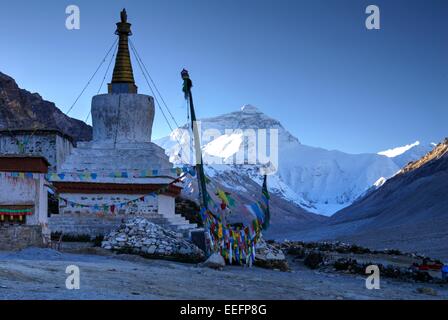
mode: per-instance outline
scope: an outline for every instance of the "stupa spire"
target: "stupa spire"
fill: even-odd
[[[132,34],[131,29],[131,24],[127,20],[127,13],[125,9],[121,13],[121,22],[116,23],[117,27],[116,33],[119,37],[119,41],[112,81],[109,85],[108,90],[109,93],[137,93],[137,87],[135,83],[130,55],[128,42],[129,38]]]

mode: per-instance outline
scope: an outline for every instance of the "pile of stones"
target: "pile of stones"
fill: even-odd
[[[282,249],[290,254],[303,253],[306,251],[334,252],[343,254],[347,253],[360,254],[377,253],[381,253],[378,251],[372,251],[368,248],[365,248],[357,245],[340,242],[312,242],[290,241],[285,241],[282,245]],[[402,254],[398,252],[383,252],[389,254]]]
[[[414,266],[406,267],[401,267],[393,265],[384,265],[380,263],[368,262],[359,262],[353,256],[367,254],[372,258],[376,255],[406,256],[424,260],[429,263],[441,263],[436,259],[432,259],[413,253],[404,253],[394,249],[374,250],[356,245],[339,242],[316,242],[286,241],[283,243],[275,245],[282,249],[287,255],[292,256],[294,261],[301,261],[306,266],[311,269],[319,269],[330,272],[334,271],[343,273],[365,275],[367,266],[372,265],[377,265],[380,271],[381,276],[393,279],[410,282],[435,283],[443,283],[443,280],[432,277],[429,272],[423,271]],[[337,254],[343,254],[350,256],[337,258]]]
[[[271,269],[277,269],[283,271],[289,271],[290,269],[287,261],[285,255],[281,249],[272,242],[267,242],[261,239],[257,244],[256,247],[255,265],[261,267]]]
[[[280,244],[281,249],[288,254],[294,255],[308,251],[333,252],[344,254],[381,254],[393,256],[405,256],[420,259],[425,259],[429,262],[435,262],[440,263],[440,261],[436,259],[432,259],[421,254],[402,252],[396,249],[392,249],[374,250],[354,244],[350,244],[338,241],[309,242],[295,241],[286,241]]]
[[[442,282],[437,279],[433,278],[429,273],[425,271],[421,271],[414,268],[406,268],[389,265],[376,264],[378,267],[382,276],[393,279],[397,279],[403,281],[412,282],[437,283]],[[341,258],[334,262],[333,266],[336,271],[341,271],[347,273],[365,275],[365,271],[368,266],[375,263],[359,263],[356,259],[346,258]]]
[[[144,218],[133,218],[122,224],[118,230],[112,232],[103,239],[102,248],[120,253],[136,254],[148,258],[153,258],[173,260],[178,261],[195,263],[204,261],[205,256],[202,250],[192,243],[173,231],[167,230],[151,222]]]

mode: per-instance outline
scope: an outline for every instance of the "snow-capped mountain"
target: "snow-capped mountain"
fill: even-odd
[[[244,175],[261,185],[261,176],[258,171],[253,169],[260,167],[260,163],[254,164],[232,165],[232,160],[238,159],[238,155],[243,155],[245,163],[249,161],[248,150],[256,143],[255,150],[259,153],[260,139],[255,141],[247,137],[247,133],[259,133],[258,129],[276,129],[278,133],[278,161],[274,161],[277,171],[269,177],[269,188],[271,192],[312,212],[326,215],[330,215],[349,205],[380,179],[386,179],[392,176],[400,170],[401,166],[396,163],[393,158],[377,154],[350,154],[334,150],[330,150],[304,145],[281,125],[279,121],[272,118],[261,112],[255,106],[245,105],[238,111],[211,118],[202,119],[199,126],[201,134],[204,163],[208,174],[220,179],[224,172],[228,175]],[[193,163],[192,139],[187,124],[183,128],[176,129],[170,136],[155,141],[165,149],[173,163]],[[268,145],[275,144],[271,139],[275,135],[271,131],[265,139]]]
[[[214,193],[218,188],[228,193],[234,201],[235,206],[231,207],[231,213],[226,218],[228,222],[249,224],[253,218],[247,211],[242,208],[242,205],[251,203],[261,200],[261,188],[262,180],[255,165],[251,167],[239,165],[232,166],[224,165],[206,166],[207,174],[211,181],[207,184],[208,192]],[[328,218],[308,211],[304,209],[294,202],[286,200],[285,197],[291,196],[295,196],[283,183],[278,181],[278,176],[272,175],[269,181],[271,191],[270,198],[270,211],[271,215],[269,233],[280,234],[287,232],[292,232],[319,225],[328,220]],[[188,175],[183,180],[183,184],[182,197],[194,201],[199,199],[197,179]]]
[[[379,152],[378,153],[379,155],[383,155],[388,157],[392,159],[400,168],[403,167],[410,162],[415,161],[419,159],[424,155],[429,152],[433,149],[435,145],[434,143],[428,144],[423,144],[419,141],[415,142],[407,145],[394,148]]]
[[[337,240],[355,243],[374,248],[394,248],[410,252],[418,252],[448,260],[448,196],[448,137],[436,146],[433,150],[417,160],[408,164],[393,177],[387,180],[383,185],[359,199],[349,206],[338,212],[321,225],[302,232],[294,232],[295,239],[310,241]],[[279,233],[282,238],[286,236]]]

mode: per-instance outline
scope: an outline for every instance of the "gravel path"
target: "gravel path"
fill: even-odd
[[[149,260],[134,256],[124,255],[118,256],[99,250],[96,255],[61,253],[47,249],[36,249],[32,248],[17,252],[0,252],[0,299],[177,299],[393,299],[448,299],[448,288],[433,285],[405,283],[383,279],[380,290],[366,290],[364,277],[333,273],[324,273],[310,270],[298,264],[292,264],[293,272],[284,272],[255,268],[227,267],[221,271],[203,268],[194,265],[158,260]],[[81,272],[81,290],[66,290],[65,285],[66,275],[65,270],[68,265],[77,265]],[[419,287],[431,288],[437,292],[436,296],[416,292]]]

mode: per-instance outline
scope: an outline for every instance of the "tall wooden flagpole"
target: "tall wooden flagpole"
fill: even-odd
[[[201,197],[201,202],[202,208],[208,209],[208,196],[206,186],[205,176],[204,172],[201,147],[198,127],[196,123],[197,119],[196,118],[193,100],[193,96],[191,90],[193,86],[192,82],[190,78],[187,70],[183,69],[181,73],[182,79],[184,80],[183,89],[184,94],[185,92],[185,97],[188,101],[190,109],[191,119],[191,125],[194,137],[195,154],[197,174],[198,181]]]

